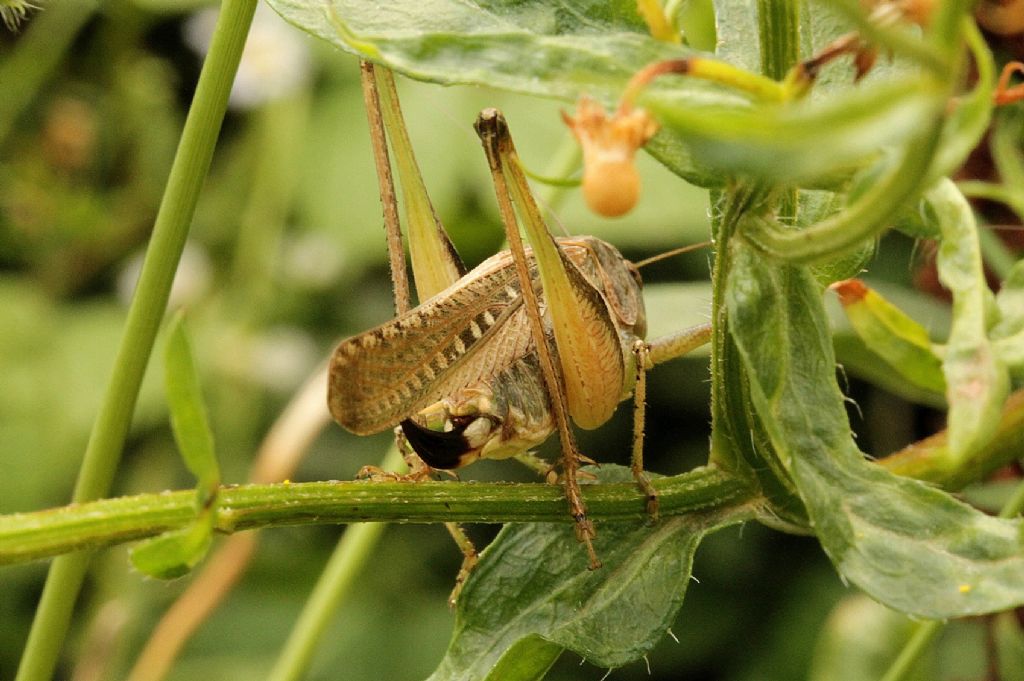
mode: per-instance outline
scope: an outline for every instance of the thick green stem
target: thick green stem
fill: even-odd
[[[197,88],[154,226],[151,241],[118,351],[115,366],[89,441],[73,497],[79,503],[107,495],[116,471],[139,389],[158,330],[201,187],[208,170],[234,78],[256,4],[255,0],[225,0]],[[56,559],[50,569],[16,681],[40,681],[51,678],[77,595],[89,564],[90,554],[78,553]]]
[[[923,135],[909,142],[904,151],[902,160],[893,167],[885,178],[878,182],[846,209],[832,217],[803,230],[790,230],[764,217],[750,217],[744,227],[744,234],[752,243],[774,258],[793,263],[808,264],[832,260],[861,243],[876,236],[889,227],[897,211],[922,188],[939,141],[943,122],[937,99],[936,110]]]
[[[216,530],[226,533],[271,526],[361,522],[469,522],[492,523],[517,522],[573,522],[566,512],[564,495],[561,486],[541,484],[423,482],[419,483],[350,481],[238,486],[221,488]],[[195,518],[194,490],[107,499],[50,510],[0,517],[0,564],[23,562],[87,548],[98,548],[140,539],[183,527]],[[755,503],[758,499],[745,482],[713,468],[699,468],[684,474],[655,480],[662,516]],[[640,521],[647,519],[646,500],[633,483],[584,485],[589,515],[596,521]]]
[[[776,81],[782,81],[790,70],[798,61],[800,57],[799,25],[801,1],[797,0],[758,0],[758,10],[762,74]]]
[[[783,82],[792,68],[796,66],[800,59],[800,0],[758,0],[758,14],[760,41],[761,70],[763,75],[777,82]],[[790,187],[779,193],[777,211],[779,215],[795,221],[797,206],[797,192],[795,187]]]

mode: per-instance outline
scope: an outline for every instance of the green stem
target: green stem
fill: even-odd
[[[800,2],[796,0],[758,0],[758,9],[761,61],[761,70],[764,75],[776,81],[783,81],[789,71],[798,61],[800,57],[799,23],[800,17]]]
[[[256,5],[256,0],[225,0],[187,119],[154,226],[150,246],[129,312],[113,371],[85,453],[73,498],[77,504],[104,496],[109,492],[133,413],[138,391],[158,330],[201,187],[207,173],[226,107],[229,93]],[[51,678],[77,596],[89,564],[89,553],[77,553],[56,559],[51,567],[15,681],[42,681]]]
[[[347,528],[319,579],[270,674],[269,681],[298,681],[304,677],[319,640],[334,616],[339,604],[351,588],[386,526],[381,523],[357,523]],[[391,447],[380,466],[385,470],[395,470],[402,466],[403,462],[397,448]]]
[[[773,257],[791,263],[810,264],[831,260],[863,242],[876,236],[891,225],[893,215],[921,189],[939,142],[943,121],[939,106],[928,124],[925,133],[909,142],[903,152],[903,158],[888,174],[847,208],[834,216],[803,230],[790,230],[764,217],[749,217],[743,232],[749,241]]]
[[[978,180],[965,180],[957,183],[958,187],[967,198],[979,198],[1003,203],[1013,210],[1024,221],[1024,195],[1020,192],[1014,190],[1003,184],[999,184]]]
[[[758,15],[762,74],[775,81],[783,83],[792,69],[800,59],[800,0],[758,0]],[[795,219],[797,207],[797,187],[788,187],[779,193],[777,211],[778,215],[788,219]]]
[[[510,522],[573,522],[566,512],[562,487],[546,484],[344,481],[222,487],[215,530],[225,533],[272,526],[364,522],[409,522],[418,523],[461,522],[499,523]],[[194,490],[184,490],[101,500],[37,512],[0,516],[0,565],[30,561],[82,549],[94,549],[141,539],[184,527],[195,519]],[[656,479],[661,516],[677,515],[695,511],[756,503],[758,499],[746,483],[714,468],[699,468],[681,475]],[[596,521],[641,521],[647,518],[645,498],[633,483],[583,485],[589,513]]]
[[[535,192],[541,204],[551,211],[557,210],[571,194],[565,188],[579,185],[581,180],[572,178],[577,175],[582,165],[582,149],[567,130],[551,155],[548,162],[543,171],[543,176],[532,174],[523,166],[524,171],[533,179],[543,183]]]
[[[0,81],[3,85],[3,95],[0,99],[0,145],[7,138],[25,108],[29,105],[41,86],[53,72],[81,29],[97,9],[97,0],[78,0],[69,2],[49,3],[29,23],[24,35],[13,50],[0,62]]]
[[[733,445],[734,435],[731,425],[734,420],[730,414],[730,405],[740,400],[730,398],[730,392],[741,394],[744,386],[738,381],[729,384],[728,347],[729,343],[728,320],[725,303],[725,289],[729,264],[729,244],[740,216],[748,207],[750,202],[743,195],[743,186],[728,189],[728,194],[718,195],[712,193],[711,206],[722,205],[723,211],[712,210],[717,217],[712,225],[715,254],[712,276],[712,333],[710,359],[712,381],[711,392],[712,442],[709,462],[730,471],[743,470],[741,450]]]
[[[939,620],[932,620],[918,624],[909,640],[880,681],[900,681],[908,676],[912,672],[917,661],[944,626],[943,622]]]

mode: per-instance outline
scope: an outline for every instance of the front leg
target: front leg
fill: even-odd
[[[645,429],[646,397],[646,370],[650,348],[644,340],[637,340],[631,348],[635,359],[636,373],[634,396],[633,443],[631,458],[631,470],[634,478],[642,491],[646,496],[646,509],[652,523],[658,519],[659,507],[657,493],[645,471],[643,461],[643,453]]]

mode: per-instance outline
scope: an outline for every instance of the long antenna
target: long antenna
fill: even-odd
[[[633,263],[636,268],[641,268],[654,263],[677,255],[707,247],[712,245],[712,241],[707,241],[685,246],[670,250],[650,257]]]

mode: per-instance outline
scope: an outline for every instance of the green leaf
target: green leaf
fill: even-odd
[[[751,510],[742,506],[722,513],[679,516],[649,525],[629,523],[600,523],[594,546],[604,565],[600,570],[588,571],[586,556],[569,524],[519,524],[506,526],[485,552],[459,598],[454,634],[445,657],[431,680],[496,677],[494,668],[526,670],[511,678],[536,678],[540,663],[516,666],[513,651],[540,648],[548,661],[555,650],[541,645],[540,640],[572,650],[599,667],[617,667],[641,657],[657,643],[673,623],[688,586],[694,553],[704,534],[748,518]],[[597,472],[602,482],[632,480],[628,468],[603,465]]]
[[[184,529],[168,532],[143,542],[131,550],[130,557],[133,566],[142,573],[154,578],[165,580],[175,579],[189,573],[193,567],[201,561],[206,554],[212,542],[212,524],[213,514],[208,512],[200,515],[197,520]]]
[[[902,142],[921,130],[921,121],[933,118],[936,96],[916,78],[913,82],[895,81],[857,89],[822,100],[809,99],[784,105],[701,107],[682,97],[668,97],[656,90],[642,95],[641,100],[665,128],[684,140],[692,155],[717,172],[744,173],[763,177],[776,182],[805,181],[846,174],[877,154],[881,147]],[[827,154],[820,153],[823,148],[829,149]]]
[[[288,21],[346,51],[383,64],[412,78],[446,84],[472,84],[571,101],[586,93],[608,105],[616,103],[632,74],[652,62],[688,57],[702,53],[650,37],[631,0],[554,5],[540,0],[505,0],[476,6],[451,0],[404,1],[377,6],[351,0],[270,0],[270,4]],[[936,96],[917,73],[904,73],[902,78],[857,89],[844,82],[845,96],[791,106],[751,108],[749,98],[724,86],[691,78],[666,78],[655,82],[644,92],[644,103],[666,117],[666,128],[648,144],[648,150],[675,173],[700,186],[721,186],[727,172],[752,172],[780,180],[825,176],[830,184],[876,153],[880,146],[906,137],[929,112]],[[747,3],[718,2],[718,55],[755,75],[759,70],[758,44],[755,14]],[[835,22],[827,23],[819,39],[836,31]],[[818,154],[824,137],[830,154]]]
[[[180,451],[188,468],[197,478],[201,496],[214,494],[220,482],[220,472],[215,452],[212,434],[208,423],[198,375],[186,331],[183,315],[179,313],[172,321],[168,336],[165,353],[165,385],[173,432]]]
[[[131,551],[131,562],[141,572],[157,579],[175,579],[188,573],[206,554],[211,544],[220,478],[220,473],[193,355],[186,331],[183,314],[179,312],[171,321],[165,349],[165,387],[173,432],[180,451],[188,468],[197,478],[197,516],[190,525],[180,530],[168,532],[141,543]]]
[[[831,288],[837,292],[846,314],[854,329],[867,346],[887,362],[891,369],[899,373],[901,377],[919,387],[939,393],[944,393],[946,388],[940,359],[934,352],[926,329],[878,293],[856,278],[834,283]]]
[[[414,79],[445,84],[470,84],[571,101],[586,93],[610,106],[617,102],[632,74],[652,62],[686,57],[698,53],[684,46],[656,40],[649,35],[633,0],[581,3],[574,6],[552,4],[541,0],[512,1],[506,0],[480,5],[444,0],[390,2],[382,5],[348,0],[269,0],[271,6],[290,22],[348,52],[384,65]],[[652,141],[651,152],[676,173],[693,182],[706,186],[723,182],[672,137],[663,134]],[[745,100],[714,85],[692,79],[673,79],[672,90],[696,106],[742,104]]]
[[[987,335],[987,312],[991,302],[991,294],[985,280],[975,218],[969,204],[952,181],[943,179],[926,192],[923,201],[925,219],[938,227],[941,237],[937,265],[940,281],[953,295],[953,316],[943,366],[947,386],[949,447],[953,464],[967,457],[989,442],[997,427],[1002,407],[1009,393],[1009,375]]]
[[[1000,610],[1024,603],[1024,539],[1021,522],[992,518],[923,483],[893,475],[866,460],[854,444],[835,375],[835,360],[819,287],[805,268],[770,264],[749,244],[734,236],[730,245],[730,268],[726,290],[729,327],[746,367],[753,404],[776,451],[791,475],[806,506],[816,534],[839,573],[879,601],[898,610],[925,618],[947,618]]]
[[[694,52],[688,48],[652,39],[632,0],[561,5],[535,0],[513,2],[508,0],[477,4],[446,0],[409,0],[379,4],[347,0],[271,0],[270,5],[290,22],[348,52],[381,63],[414,79],[447,84],[482,84],[518,92],[572,100],[585,91],[609,104],[617,99],[630,75],[649,62],[686,56]]]

